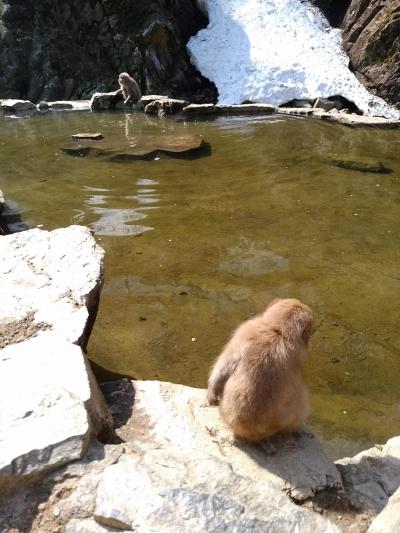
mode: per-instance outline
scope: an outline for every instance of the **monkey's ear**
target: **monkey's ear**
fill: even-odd
[[[301,338],[307,344],[312,332],[313,316],[311,309],[307,306],[302,304],[294,308],[281,328],[282,333],[284,337],[287,337],[295,341]]]

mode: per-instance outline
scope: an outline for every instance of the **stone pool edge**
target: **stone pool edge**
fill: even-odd
[[[36,105],[30,101],[13,99],[0,99],[0,115],[11,116],[31,115],[36,113],[45,114],[49,112],[72,111],[93,111],[97,112],[115,110],[124,110],[128,112],[142,112],[147,114],[166,115],[181,115],[186,118],[194,119],[200,117],[212,117],[272,115],[285,116],[293,116],[307,118],[313,118],[333,123],[338,123],[350,127],[363,127],[387,129],[400,129],[400,119],[391,119],[361,115],[333,109],[329,111],[316,107],[292,107],[276,106],[266,103],[252,103],[246,104],[224,105],[210,103],[196,104],[183,100],[179,100],[161,95],[145,95],[138,104],[133,107],[124,105],[117,91],[110,93],[95,93],[91,100],[80,100],[41,102]]]
[[[366,527],[375,515],[369,532],[395,531],[400,513],[400,437],[333,464],[326,456],[317,438],[305,428],[294,438],[278,443],[276,452],[272,455],[255,446],[234,446],[218,418],[217,409],[206,406],[204,390],[164,382],[123,380],[102,386],[108,407],[87,361],[85,350],[97,310],[104,276],[103,267],[104,253],[87,227],[72,226],[52,231],[36,229],[0,237],[1,275],[0,325],[6,344],[0,351],[0,404],[9,406],[0,412],[0,498],[8,503],[0,513],[0,526],[25,516],[35,525],[30,531],[47,531],[43,524],[48,521],[53,532],[60,526],[70,533],[81,531],[107,531],[107,526],[130,531],[140,515],[139,528],[159,527],[174,514],[185,522],[188,509],[202,509],[210,497],[214,503],[209,518],[229,527],[230,512],[238,513],[236,520],[245,527],[249,520],[256,520],[258,527],[296,527],[300,524],[316,531],[342,531],[338,512],[325,514],[314,502],[316,496],[325,492],[339,494],[355,509],[353,519]],[[38,495],[41,501],[29,513],[20,505]],[[148,514],[146,510],[159,500],[159,513]],[[135,493],[142,503],[131,503]],[[65,487],[65,498],[59,486]]]

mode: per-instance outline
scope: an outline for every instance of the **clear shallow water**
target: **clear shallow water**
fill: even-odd
[[[62,113],[21,119],[0,117],[0,189],[20,208],[22,219],[31,227],[41,224],[46,230],[75,223],[92,227],[100,244],[106,249],[106,278],[98,317],[89,346],[89,357],[103,368],[138,378],[167,380],[205,388],[209,366],[236,325],[261,309],[274,297],[296,296],[314,308],[317,327],[311,341],[306,377],[311,393],[313,415],[308,424],[325,440],[332,456],[341,456],[400,433],[400,237],[400,132],[347,128],[308,119],[244,118],[189,122],[116,114]],[[163,157],[158,160],[112,163],[93,158],[77,158],[64,155],[59,147],[73,132],[100,131],[105,137],[156,133],[201,134],[212,146],[212,155],[190,161]],[[393,169],[393,174],[368,174],[331,166],[331,158],[379,161]]]

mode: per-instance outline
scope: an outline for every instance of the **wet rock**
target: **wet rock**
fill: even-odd
[[[306,108],[302,107],[298,108],[294,107],[277,107],[275,111],[279,114],[291,115],[300,116],[306,116],[304,117],[313,116],[314,112],[313,108]]]
[[[31,112],[36,110],[36,105],[31,102],[26,100],[10,99],[1,100],[0,109],[5,113],[18,113]]]
[[[400,485],[400,437],[396,437],[388,440],[384,446],[376,446],[368,450],[362,452],[351,458],[345,458],[335,462],[341,474],[344,486],[347,494],[354,505],[364,511],[380,512],[387,504],[390,498]]]
[[[52,102],[47,102],[48,106],[49,109],[56,110],[69,110],[73,109],[73,105],[71,102],[67,101],[56,101]]]
[[[103,280],[103,261],[104,251],[97,245],[88,228],[81,226],[73,226],[56,230],[50,232],[38,229],[26,231],[7,236],[0,240],[0,255],[2,259],[0,269],[0,326],[3,339],[8,339],[8,343],[29,325],[38,326],[40,330],[50,329],[68,341],[80,345],[85,349],[93,324],[99,301],[99,296]],[[21,335],[20,340],[27,338]]]
[[[53,332],[49,331],[32,339],[9,346],[0,351],[0,402],[3,407],[0,414],[0,487],[27,476],[44,472],[82,457],[88,448],[91,436],[111,431],[112,421],[110,414],[80,347],[72,344]]]
[[[191,104],[183,108],[183,112],[188,115],[215,115],[219,116],[234,115],[269,115],[275,113],[275,107],[268,104],[250,104],[230,105],[208,104]]]
[[[94,140],[98,140],[103,139],[103,135],[100,133],[77,133],[70,136],[75,140],[83,140],[87,139]]]
[[[339,159],[335,159],[331,161],[332,165],[337,167],[360,172],[369,173],[389,174],[393,172],[393,170],[389,168],[384,166],[381,162],[377,162],[359,161]]]
[[[150,114],[158,114],[162,113],[167,114],[171,114],[180,112],[185,107],[189,104],[186,100],[181,100],[168,98],[164,98],[160,100],[155,100],[149,103],[145,107],[145,113]]]
[[[368,533],[392,533],[400,530],[400,487],[390,498],[387,504],[383,510],[373,521],[369,529],[368,528]]]
[[[140,102],[143,106],[144,108],[149,104],[157,100],[164,100],[169,98],[168,96],[158,95],[142,95]]]
[[[289,101],[280,105],[279,107],[292,108],[312,108],[313,106],[313,101],[310,99],[293,99]]]
[[[96,141],[73,141],[60,147],[66,154],[74,156],[83,156],[92,155],[97,157],[101,157],[109,161],[119,161],[141,159],[152,159],[159,154],[175,155],[184,154],[197,154],[202,155],[208,145],[200,136],[190,135],[161,135],[157,136],[153,135],[142,135],[133,140],[121,139],[108,139]]]
[[[111,110],[115,108],[118,103],[123,103],[123,99],[122,90],[118,90],[113,92],[105,93],[95,93],[92,97],[90,104],[90,109],[93,111]]]
[[[312,107],[315,108],[323,109],[323,110],[328,112],[334,109],[336,106],[335,102],[333,102],[326,98],[317,98],[314,102]]]
[[[394,104],[400,104],[400,64],[399,57],[400,51],[398,38],[400,30],[400,0],[366,2],[365,0],[352,0],[342,24],[343,34],[343,45],[350,57],[352,67],[370,89]]]

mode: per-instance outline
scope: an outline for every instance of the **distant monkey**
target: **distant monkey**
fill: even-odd
[[[123,94],[124,100],[124,104],[133,104],[138,102],[141,98],[141,92],[138,85],[134,79],[130,77],[128,73],[124,72],[119,75],[118,81]]]
[[[238,327],[216,361],[210,375],[208,383],[207,400],[212,405],[219,405],[220,414],[225,423],[233,430],[234,435],[252,441],[259,441],[267,439],[276,433],[295,431],[302,425],[309,412],[307,390],[303,381],[301,364],[305,357],[308,341],[311,334],[313,318],[311,309],[297,299],[278,299],[272,301],[263,314],[245,322]]]

